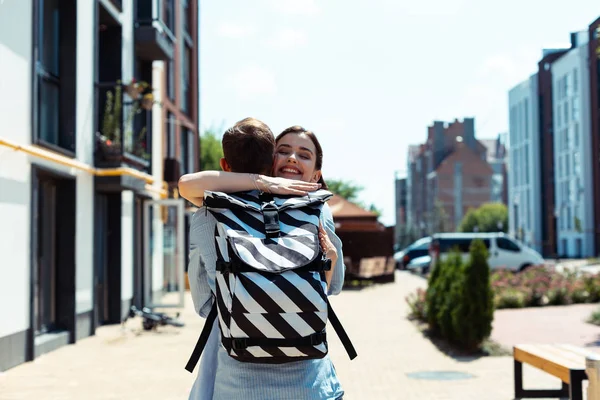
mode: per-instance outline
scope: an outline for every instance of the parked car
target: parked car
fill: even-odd
[[[419,239],[401,251],[395,253],[394,258],[396,262],[396,269],[405,269],[412,259],[423,256],[429,255],[429,251],[431,240],[430,236]]]
[[[522,243],[516,239],[501,232],[495,233],[443,233],[433,235],[430,247],[431,265],[435,265],[439,256],[443,262],[451,250],[456,247],[459,249],[465,262],[469,259],[469,248],[473,240],[478,239],[482,239],[489,253],[488,262],[491,269],[506,268],[515,271],[521,271],[530,266],[539,265],[544,264],[544,259],[538,252]]]
[[[411,260],[406,267],[406,269],[412,272],[416,272],[421,274],[425,274],[429,271],[431,262],[431,257],[428,255],[424,255],[426,256],[417,257]]]

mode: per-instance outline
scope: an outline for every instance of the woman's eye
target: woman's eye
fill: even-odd
[[[311,159],[310,158],[310,156],[305,154],[300,155],[301,158],[307,160]]]

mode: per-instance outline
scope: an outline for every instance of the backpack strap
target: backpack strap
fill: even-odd
[[[191,373],[192,373],[199,360],[209,338],[212,328],[217,316],[217,305],[215,301],[207,318],[199,338],[191,355],[186,365],[185,369]]]
[[[330,304],[329,299],[327,299],[328,311],[328,318],[346,350],[350,360],[352,360],[357,357],[356,351],[346,332]]]

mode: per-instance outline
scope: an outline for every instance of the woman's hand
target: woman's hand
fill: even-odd
[[[257,188],[262,191],[274,194],[295,195],[303,196],[310,192],[318,190],[321,186],[321,184],[317,183],[294,180],[284,178],[272,177],[261,175],[255,177],[256,180]]]
[[[321,247],[325,256],[331,260],[331,269],[325,272],[327,284],[329,288],[333,274],[334,269],[338,258],[338,254],[334,244],[332,243],[327,234],[321,223],[319,225],[319,239]]]

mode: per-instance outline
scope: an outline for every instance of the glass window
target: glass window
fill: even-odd
[[[559,128],[562,127],[562,105],[559,103],[557,106],[556,114],[557,116],[557,125],[555,125]]]
[[[180,154],[181,170],[181,174],[185,174],[191,172],[189,166],[189,151],[188,147],[189,143],[188,138],[189,134],[189,130],[185,128],[181,128],[180,147]]]
[[[563,108],[564,116],[563,123],[566,124],[568,123],[569,119],[569,103],[567,100],[564,104]]]
[[[174,60],[171,59],[165,64],[166,66],[167,89],[167,94],[170,99],[173,100],[175,99],[175,73]]]
[[[165,16],[164,21],[163,21],[168,28],[172,33],[175,32],[175,9],[174,0],[164,0],[164,10]]]
[[[175,117],[172,113],[168,113],[166,123],[167,140],[166,153],[166,158],[175,158],[175,133],[176,121]]]
[[[190,0],[182,0],[183,14],[183,27],[184,31],[191,35],[191,29],[190,31],[191,23],[191,17],[192,17],[190,8],[189,6]]]
[[[570,165],[571,167],[570,161],[570,157],[568,153],[566,154],[565,155],[565,173],[567,177],[570,176]]]
[[[58,84],[40,78],[39,93],[39,137],[46,142],[58,145],[59,143],[59,131],[60,127],[59,122],[59,106],[60,96]]]
[[[514,252],[520,252],[520,247],[510,239],[499,237],[500,238],[496,238],[496,240],[498,248],[504,250]]]
[[[579,99],[578,97],[574,97],[572,100],[571,104],[572,106],[572,114],[571,116],[573,120],[577,120],[579,117]]]
[[[574,138],[573,139],[574,145],[577,149],[578,148],[580,144],[579,141],[579,125],[576,121],[573,126],[573,134]]]
[[[573,172],[575,175],[579,175],[581,171],[580,153],[577,151],[573,153]]]
[[[192,51],[186,44],[184,52],[183,65],[182,84],[181,97],[182,110],[189,114],[190,112],[191,103],[190,99],[191,69],[192,58],[191,55]]]
[[[578,69],[576,68],[574,68],[573,73],[573,92],[574,94],[578,93],[579,86],[578,77]]]
[[[60,42],[60,31],[59,27],[60,19],[58,0],[40,0],[41,19],[40,24],[40,44],[39,48],[40,56],[40,61],[45,71],[57,77],[59,76]]]
[[[528,99],[525,99],[524,104],[524,137],[527,138],[529,137],[529,111],[529,106]]]

